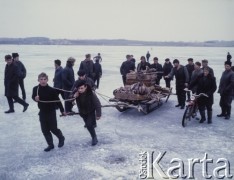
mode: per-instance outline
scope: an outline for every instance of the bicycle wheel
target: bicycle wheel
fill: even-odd
[[[191,119],[191,116],[192,106],[187,106],[184,113],[182,121],[182,125],[183,127],[187,126],[188,121],[192,120]]]

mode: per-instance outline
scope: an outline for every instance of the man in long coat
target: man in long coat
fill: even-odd
[[[5,86],[5,95],[7,98],[7,99],[9,106],[9,110],[5,111],[5,113],[11,113],[15,112],[14,110],[14,106],[13,99],[17,102],[23,106],[23,112],[25,112],[29,106],[30,105],[20,98],[19,97],[18,93],[19,83],[19,79],[20,73],[18,68],[16,64],[14,63],[11,55],[6,55],[5,58],[6,63],[7,63],[5,67],[4,86]]]

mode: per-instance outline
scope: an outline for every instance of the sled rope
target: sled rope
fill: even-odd
[[[68,101],[72,101],[76,99],[75,97],[73,98],[63,100],[59,100],[45,101],[40,100],[37,102],[47,103],[51,103],[65,101],[63,102]],[[38,95],[39,90],[39,86],[38,84],[37,91],[37,97]],[[56,89],[56,88],[55,87],[55,89]],[[58,89],[58,88],[57,87],[57,89]],[[64,89],[64,91],[65,91],[65,90]]]

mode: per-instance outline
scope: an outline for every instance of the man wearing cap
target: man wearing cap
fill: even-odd
[[[13,60],[14,62],[17,66],[20,74],[19,75],[19,85],[21,89],[22,93],[22,98],[25,102],[26,96],[26,94],[24,84],[24,79],[26,76],[26,69],[24,65],[19,59],[19,54],[17,53],[12,53]]]
[[[77,106],[79,110],[80,115],[83,119],[85,124],[85,126],[89,132],[92,138],[92,142],[91,145],[93,146],[97,144],[98,142],[96,134],[95,129],[96,120],[99,120],[101,116],[101,104],[95,93],[94,93],[89,85],[83,80],[81,80],[77,86],[78,90],[75,95],[76,99]]]
[[[234,88],[234,73],[231,69],[232,62],[230,61],[226,61],[225,64],[225,70],[222,75],[220,81],[218,92],[220,95],[220,102],[219,104],[221,108],[221,114],[217,115],[219,117],[225,117],[226,120],[230,119],[231,111],[231,107],[232,99]]]
[[[193,58],[188,58],[187,62],[188,60],[188,64],[186,65],[187,71],[188,69],[189,79],[189,85],[191,81],[191,77],[193,70],[194,72],[194,67]],[[190,96],[191,96],[189,91],[188,93],[187,91],[187,101],[190,101]]]
[[[94,80],[94,64],[92,60],[91,59],[91,55],[89,54],[87,54],[85,55],[86,59],[81,62],[80,65],[79,70],[84,70],[87,77],[88,77]]]
[[[209,70],[209,73],[213,76],[214,76],[214,72],[212,68],[208,66],[208,60],[204,59],[203,61],[202,59],[202,69],[203,71],[206,66]]]
[[[153,68],[157,71],[155,72],[159,72],[157,73],[156,84],[159,85],[160,85],[160,81],[162,78],[163,70],[162,65],[158,63],[158,58],[156,57],[153,58],[154,63],[150,65],[150,68]]]
[[[174,107],[181,107],[181,109],[184,109],[185,105],[186,97],[186,91],[185,93],[184,88],[188,86],[189,78],[188,72],[186,67],[182,65],[180,65],[179,60],[176,59],[173,61],[174,67],[171,71],[169,75],[164,78],[172,78],[175,74],[176,82],[176,91],[178,102],[178,104]]]
[[[28,103],[27,103],[18,96],[19,80],[19,76],[20,78],[21,74],[16,64],[14,63],[11,55],[6,55],[5,58],[6,63],[5,70],[4,79],[5,93],[5,97],[6,95],[9,106],[9,110],[5,111],[5,113],[14,113],[14,106],[13,99],[24,107],[23,110],[24,113],[27,109],[29,105]]]
[[[135,69],[135,66],[133,62],[131,60],[131,55],[126,55],[126,58],[127,60],[123,62],[120,68],[120,72],[122,76],[123,84],[126,85],[126,75],[132,71],[136,70]]]
[[[171,80],[174,80],[171,78],[165,78],[171,71],[173,67],[173,65],[171,63],[169,58],[167,58],[166,57],[165,62],[163,66],[163,74],[165,82],[167,88],[170,88],[170,84]]]
[[[70,95],[70,92],[75,81],[74,74],[74,72],[73,67],[75,62],[75,58],[71,57],[69,57],[67,61],[66,67],[63,69],[62,74],[62,81],[63,89],[67,91],[64,92],[64,96],[66,100],[69,99]],[[66,113],[72,112],[72,106],[73,108],[72,101],[65,101],[65,109]]]

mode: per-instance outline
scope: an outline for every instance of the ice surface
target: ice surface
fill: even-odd
[[[84,127],[83,120],[78,116],[58,117],[58,126],[65,135],[65,147],[57,148],[58,139],[54,136],[55,149],[47,153],[42,150],[47,146],[40,129],[37,104],[31,99],[32,87],[38,84],[37,75],[41,72],[46,72],[49,76],[49,82],[51,86],[54,72],[53,60],[62,59],[62,66],[65,66],[66,59],[71,55],[77,59],[74,69],[76,73],[80,62],[86,53],[91,53],[94,57],[99,51],[103,58],[103,75],[98,92],[111,97],[114,89],[123,85],[119,72],[119,68],[126,54],[133,54],[138,63],[141,55],[145,55],[149,49],[152,57],[157,56],[162,64],[167,56],[172,59],[178,58],[183,65],[187,62],[187,58],[192,57],[197,61],[208,59],[210,65],[214,70],[218,85],[223,69],[223,65],[228,51],[234,56],[234,48],[181,47],[137,47],[75,46],[1,46],[0,56],[2,59],[0,73],[0,116],[0,179],[96,179],[138,179],[140,170],[139,153],[143,151],[153,152],[167,151],[165,158],[161,162],[162,168],[167,169],[172,158],[181,158],[185,163],[185,173],[189,172],[187,158],[203,158],[205,153],[208,153],[209,158],[213,158],[214,163],[209,165],[209,173],[212,174],[213,169],[218,166],[216,162],[218,158],[225,158],[230,161],[231,173],[234,174],[234,127],[233,114],[230,121],[215,117],[220,112],[219,103],[219,95],[215,92],[215,103],[213,107],[213,125],[200,124],[195,120],[186,128],[181,127],[181,120],[184,111],[173,107],[176,103],[176,97],[172,95],[167,103],[148,115],[144,115],[133,109],[120,113],[114,108],[103,108],[103,115],[96,130],[99,142],[95,147],[90,146],[91,140],[89,133]],[[23,114],[21,105],[15,104],[15,113],[9,114],[3,114],[9,108],[4,93],[3,81],[5,64],[4,56],[13,52],[19,52],[21,61],[25,64],[28,73],[25,82],[25,86],[27,94],[27,101],[30,105],[28,110]],[[198,163],[195,167],[195,179],[202,179],[201,167]],[[100,98],[102,104],[109,104],[104,99]],[[155,171],[154,178],[161,179]],[[164,85],[163,79],[160,84]]]

